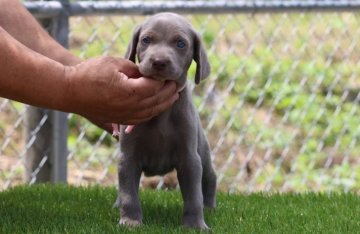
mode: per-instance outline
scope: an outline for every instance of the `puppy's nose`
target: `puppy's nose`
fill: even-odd
[[[160,70],[164,70],[167,66],[169,62],[169,60],[167,59],[155,58],[150,61],[152,61],[152,65],[153,69]]]

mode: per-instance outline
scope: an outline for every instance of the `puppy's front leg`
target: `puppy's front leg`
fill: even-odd
[[[120,159],[119,166],[119,196],[118,200],[120,204],[120,218],[119,225],[126,225],[131,227],[140,225],[142,222],[142,215],[139,198],[138,192],[139,188],[139,184],[141,173],[140,167],[139,169],[133,160],[126,160]]]
[[[191,157],[184,157],[184,160],[181,164],[177,169],[178,178],[180,187],[184,202],[183,222],[184,226],[194,228],[209,229],[204,220],[203,209],[203,198],[201,182],[202,172],[202,168],[201,163],[200,156],[196,154]]]

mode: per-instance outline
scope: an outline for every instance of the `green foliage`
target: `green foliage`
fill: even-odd
[[[269,108],[274,105],[276,112],[275,114],[280,118],[285,115],[289,115],[285,122],[299,129],[301,135],[306,136],[309,131],[313,132],[312,138],[316,140],[316,145],[318,145],[320,139],[325,143],[324,147],[334,145],[335,141],[339,138],[342,143],[339,148],[344,149],[350,143],[349,140],[352,139],[358,142],[360,141],[360,133],[358,127],[360,124],[360,109],[353,103],[343,99],[342,97],[347,87],[346,80],[349,77],[344,77],[340,80],[335,80],[338,66],[330,67],[324,67],[320,64],[314,65],[306,61],[299,61],[300,65],[296,66],[291,73],[294,77],[286,77],[291,65],[287,59],[282,59],[268,58],[263,60],[260,67],[257,60],[254,61],[250,58],[244,61],[237,58],[229,56],[228,61],[229,65],[223,68],[216,59],[211,62],[215,71],[220,70],[217,82],[217,88],[221,90],[226,88],[229,80],[235,80],[236,83],[231,93],[235,97],[240,97],[243,95],[246,101],[251,105],[257,105],[263,108]],[[244,72],[233,78],[231,74],[237,74],[238,67],[242,67]],[[306,81],[303,85],[301,81],[306,76]],[[236,68],[230,64],[238,64]],[[225,109],[223,115],[227,115]],[[339,67],[344,67],[343,63]],[[324,135],[327,129],[328,133]],[[239,118],[239,122],[243,121]],[[341,75],[346,76],[346,73]]]
[[[358,28],[358,16],[351,14],[321,14],[321,21],[318,14],[306,13],[290,13],[292,14],[216,15],[194,15],[190,17],[195,28],[199,29],[207,49],[212,70],[210,78],[195,88],[194,101],[197,107],[202,107],[200,115],[205,125],[212,123],[207,135],[213,148],[218,142],[219,138],[223,138],[222,148],[216,156],[222,164],[230,154],[237,139],[242,138],[237,151],[243,151],[245,155],[250,147],[254,151],[254,161],[262,161],[266,154],[270,154],[265,171],[274,172],[275,188],[281,187],[284,180],[293,185],[295,190],[317,185],[319,179],[326,181],[333,176],[340,177],[339,168],[360,171],[360,166],[354,160],[360,153],[360,109],[355,97],[359,94],[360,70],[357,46],[350,50],[353,42],[347,33]],[[71,50],[85,58],[106,54],[122,56],[130,39],[132,31],[136,24],[145,20],[142,16],[132,18],[115,16],[110,18],[104,17],[87,17],[72,23]],[[72,117],[70,121],[70,130],[69,143],[70,147],[80,147],[79,156],[84,160],[94,150],[90,146],[101,139],[100,149],[107,155],[113,150],[113,141],[109,135],[102,139],[104,132],[80,117]],[[78,142],[78,136],[83,125],[87,126],[84,138],[92,144]],[[344,181],[339,181],[335,188],[330,182],[319,190],[342,188]],[[330,164],[329,168],[322,169],[325,159],[338,159],[340,163]],[[260,173],[257,181],[262,185],[267,181],[268,175]],[[193,81],[196,65],[193,61],[189,73],[189,80]],[[237,174],[240,167],[231,168],[225,179],[231,181],[229,174]],[[355,181],[354,188],[359,187],[360,183],[357,174],[350,177]],[[215,96],[213,101],[205,99],[209,92]],[[221,134],[230,121],[231,126],[226,133]],[[348,158],[349,164],[344,163]],[[308,180],[305,184],[303,178]]]

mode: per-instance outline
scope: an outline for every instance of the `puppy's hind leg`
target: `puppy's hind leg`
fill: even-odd
[[[192,160],[184,160],[187,162],[181,165],[177,170],[177,174],[182,195],[184,201],[183,222],[184,226],[186,227],[204,229],[209,229],[204,220],[203,209],[203,197],[201,189],[201,179],[202,169],[200,160],[199,156],[194,156],[189,158]]]
[[[210,149],[208,144],[205,138],[203,138],[204,140],[199,153],[201,156],[203,170],[202,177],[202,189],[204,206],[208,208],[215,208],[216,204],[216,193],[217,179],[216,174],[211,162],[211,158]]]
[[[204,206],[208,208],[215,208],[216,206],[216,175],[214,170],[210,162],[210,165],[205,166],[203,169],[202,182],[202,186],[203,198]]]

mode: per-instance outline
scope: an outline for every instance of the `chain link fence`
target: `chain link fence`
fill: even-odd
[[[70,13],[68,43],[70,50],[84,59],[102,55],[123,56],[134,28],[146,18],[146,14],[167,10],[179,12],[188,18],[200,33],[205,43],[212,68],[211,76],[193,90],[193,99],[198,109],[211,146],[213,160],[218,176],[219,190],[234,192],[273,191],[345,191],[360,192],[360,43],[360,1],[193,1],[163,1],[151,2],[122,1],[118,2],[78,2],[66,5],[55,2],[45,3],[51,7],[42,9],[43,1],[26,5],[35,15],[43,17],[54,17],[60,8],[65,7]],[[0,189],[4,189],[24,182],[25,174],[27,183],[37,182],[39,173],[43,170],[52,170],[56,161],[51,154],[54,143],[44,142],[38,152],[40,159],[30,169],[25,160],[47,124],[56,128],[51,120],[53,113],[44,109],[34,125],[28,124],[29,106],[0,98]],[[67,182],[78,185],[89,184],[117,185],[117,160],[119,152],[115,139],[80,116],[69,113],[67,117],[66,134]],[[173,186],[172,175],[164,179],[159,177],[142,180],[145,185],[154,187]],[[190,68],[189,77],[194,74],[194,69]]]

